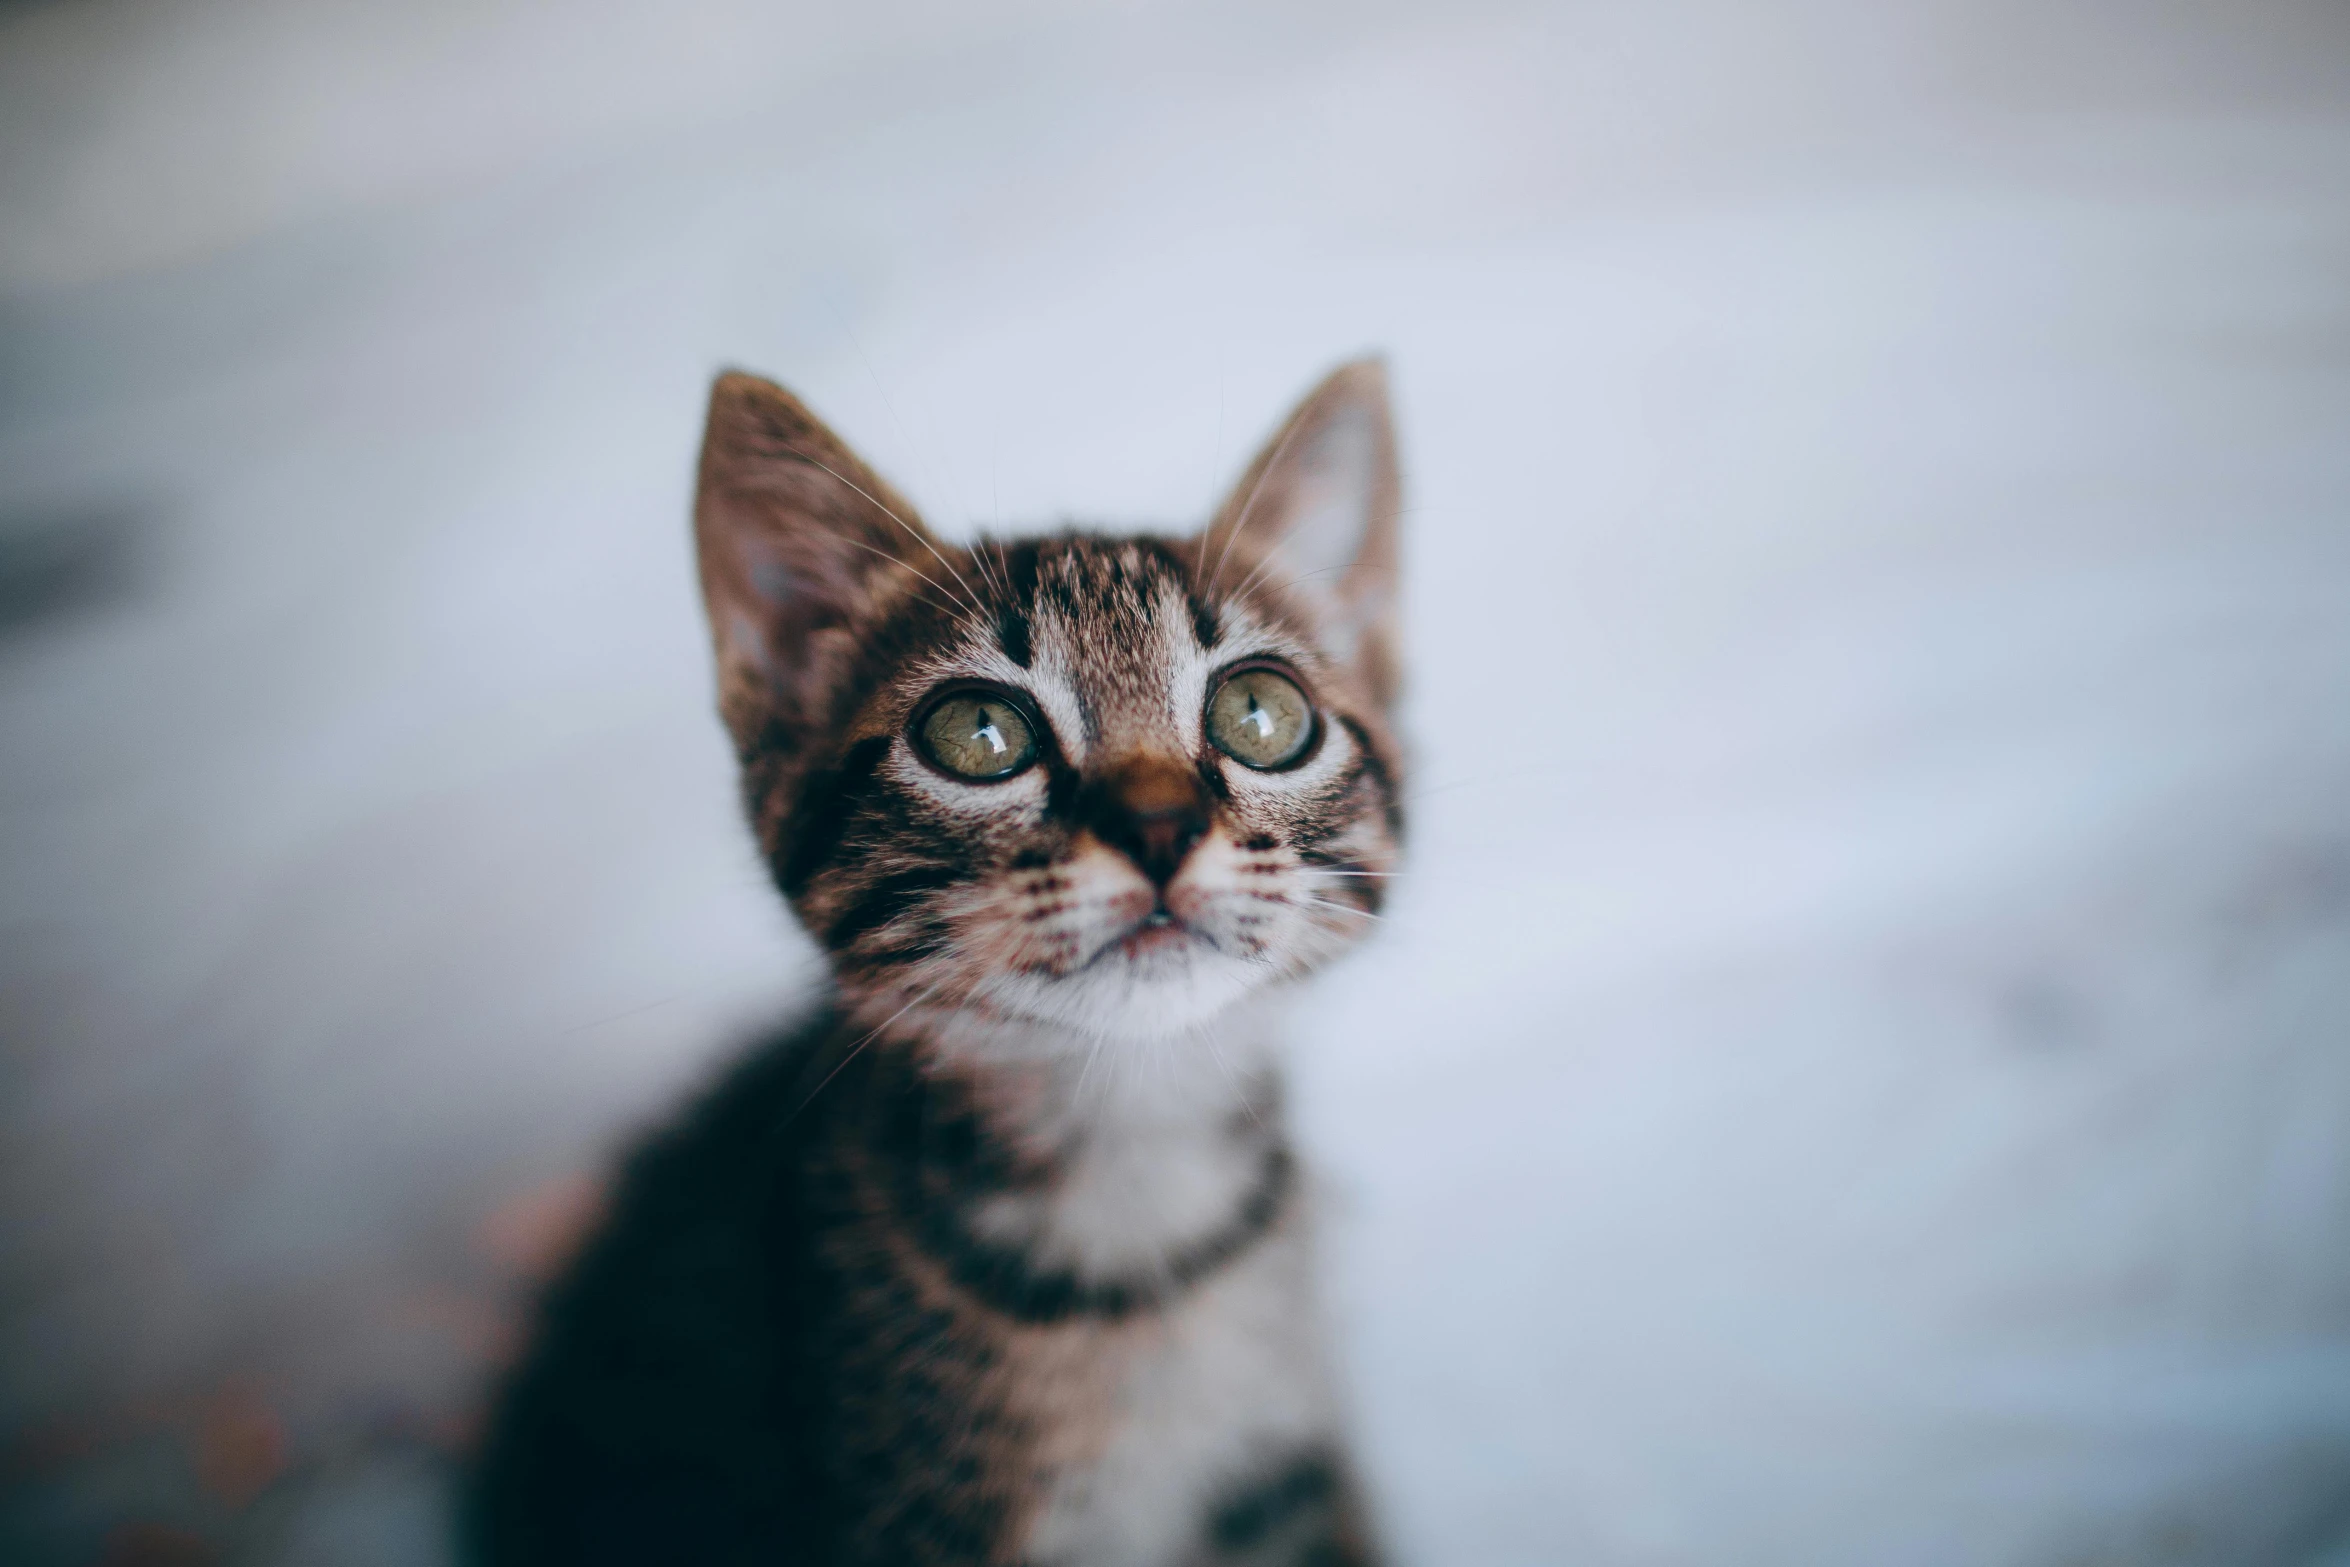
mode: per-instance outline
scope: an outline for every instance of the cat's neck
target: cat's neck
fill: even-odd
[[[1093,1036],[1057,1024],[956,1009],[909,1008],[890,1025],[890,1034],[916,1048],[925,1074],[955,1080],[992,1142],[1037,1176],[977,1196],[963,1220],[976,1236],[1093,1280],[1164,1271],[1170,1259],[1215,1243],[1288,1179],[1280,1063],[1285,1005],[1272,998],[1234,1007],[1208,1025],[1181,1034],[1140,1039]]]

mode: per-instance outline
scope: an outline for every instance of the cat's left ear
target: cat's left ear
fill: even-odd
[[[797,748],[826,729],[829,700],[854,660],[860,634],[879,606],[947,567],[941,549],[909,505],[787,390],[757,376],[727,371],[712,386],[695,507],[699,567],[716,655],[721,712],[741,755]]]
[[[1201,558],[1208,588],[1246,580],[1253,570],[1321,608],[1329,650],[1360,671],[1376,700],[1385,705],[1395,696],[1398,672],[1397,579],[1401,483],[1383,360],[1373,357],[1346,363],[1330,374],[1298,405],[1244,473],[1203,535]],[[1236,571],[1236,559],[1252,563]]]

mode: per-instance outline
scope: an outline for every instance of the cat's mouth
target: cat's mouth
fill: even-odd
[[[1169,949],[1188,944],[1192,937],[1191,929],[1170,911],[1159,909],[1144,917],[1135,928],[1119,941],[1118,945],[1132,955]]]
[[[1113,958],[1131,961],[1169,958],[1195,945],[1214,946],[1211,939],[1168,909],[1159,906],[1139,919],[1123,934],[1106,943],[1087,966]]]

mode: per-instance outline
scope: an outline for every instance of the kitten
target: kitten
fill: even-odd
[[[1279,1013],[1294,983],[1358,942],[1374,923],[1399,846],[1394,586],[1399,485],[1382,369],[1346,365],[1304,400],[1195,538],[1054,536],[949,546],[786,391],[743,373],[720,376],[711,399],[695,518],[724,719],[738,750],[749,817],[778,886],[831,959],[831,996],[811,1022],[753,1057],[628,1163],[605,1226],[547,1301],[536,1341],[502,1393],[469,1495],[466,1525],[476,1559],[497,1564],[1362,1564],[1374,1558],[1342,1448],[1310,1253],[1309,1217],[1280,1117]]]

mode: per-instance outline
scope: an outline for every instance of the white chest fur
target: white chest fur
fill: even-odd
[[[1059,1474],[1028,1541],[1025,1559],[1054,1567],[1169,1567],[1192,1560],[1215,1504],[1303,1451],[1329,1442],[1335,1418],[1301,1196],[1293,1193],[1290,1211],[1247,1252],[1146,1320],[1101,1336],[1100,1351],[1116,1361],[1106,1369],[1105,1443],[1091,1463],[1072,1465]]]
[[[1047,1493],[1018,1558],[1042,1567],[1181,1567],[1199,1558],[1216,1505],[1334,1438],[1336,1411],[1312,1257],[1311,1188],[1273,1160],[1278,1118],[1277,1019],[1263,1012],[1224,1019],[1214,1039],[1194,1035],[1095,1054],[1035,1031],[940,1030],[936,1036],[981,1071],[1023,1073],[1017,1124],[998,1127],[1061,1165],[1059,1181],[992,1199],[969,1218],[983,1238],[1023,1249],[1038,1266],[1069,1269],[1088,1281],[1164,1279],[1214,1237],[1244,1225],[1242,1242],[1154,1305],[1114,1319],[1080,1319],[1042,1327],[1026,1361],[1040,1379],[1041,1417],[1060,1434],[1047,1442]],[[1270,1183],[1283,1195],[1271,1221],[1258,1231],[1243,1216]]]

